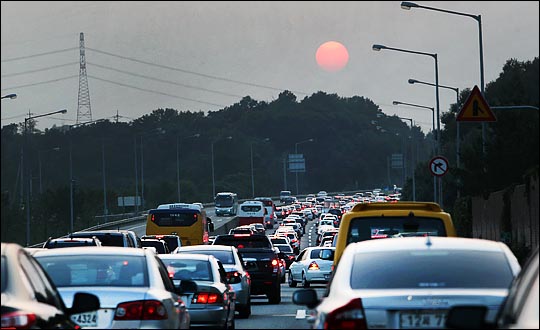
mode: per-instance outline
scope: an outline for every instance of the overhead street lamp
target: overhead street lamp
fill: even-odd
[[[182,137],[181,138],[178,134],[176,140],[176,160],[177,166],[176,164],[177,176],[177,184],[178,202],[181,202],[180,185],[180,172],[179,168],[180,164],[179,159],[179,145],[180,140],[182,140],[190,138],[196,138],[201,137],[199,133],[188,136]]]
[[[460,168],[460,123],[458,120],[456,123],[456,168]],[[441,85],[438,87],[453,90],[456,94],[456,106],[459,107],[459,89],[460,88]],[[417,83],[431,86],[435,86],[436,85],[428,82],[425,82],[414,79],[410,79],[408,80],[409,84],[413,84]],[[458,190],[458,197],[459,195],[459,188]]]
[[[69,161],[70,183],[70,233],[73,233],[74,229],[74,191],[73,193],[74,187],[74,183],[75,181],[73,177],[72,153],[72,140],[71,136],[72,132],[72,129],[100,122],[106,121],[106,119],[97,119],[97,120],[74,124],[69,126],[68,137],[69,135]]]
[[[12,93],[14,94],[10,94],[3,96],[1,96],[1,99],[15,99],[17,98],[17,94]]]
[[[256,141],[250,143],[250,151],[251,169],[251,175],[252,193],[252,198],[256,197],[255,196],[254,179],[254,175],[253,156],[253,144],[258,142]],[[271,140],[269,138],[265,138],[263,141],[263,142],[267,142]]]
[[[433,58],[435,62],[435,72],[436,100],[437,122],[437,129],[435,135],[437,141],[436,148],[436,154],[438,154],[440,149],[440,139],[439,135],[440,129],[440,110],[439,97],[438,66],[438,58],[436,53],[431,53],[421,52],[403,49],[397,48],[389,47],[382,45],[374,44],[371,48],[375,51],[379,51],[382,49],[393,50],[401,52],[416,54],[421,55],[429,56]]]
[[[214,144],[220,140],[221,139],[216,139],[218,140],[214,140],[211,144],[211,157],[212,175],[212,185],[213,193],[212,197],[213,199],[216,195],[215,188],[215,183],[214,164]],[[231,140],[232,138],[232,136],[229,136],[224,139]]]
[[[419,5],[415,3],[411,2],[401,2],[401,8],[406,10],[410,10],[412,8],[417,8],[436,11],[455,15],[464,16],[472,18],[476,20],[478,24],[479,38],[479,46],[480,68],[480,87],[482,95],[484,95],[484,72],[483,51],[482,32],[482,28],[481,15],[476,15],[467,13],[448,10],[431,7],[427,6]],[[483,156],[486,152],[485,137],[485,122],[482,122],[482,144]]]
[[[432,129],[434,132],[435,128],[434,113],[434,109],[433,107],[425,106],[397,101],[393,101],[394,106],[395,105],[406,105],[419,108],[428,109],[432,111],[432,119],[433,117],[432,124]],[[437,177],[433,176],[433,201],[437,203]],[[435,150],[435,146],[433,146],[434,157],[436,155]]]
[[[26,246],[30,246],[30,221],[31,217],[30,212],[30,188],[31,180],[29,168],[30,160],[29,144],[27,128],[28,126],[28,121],[37,118],[57,114],[64,114],[68,111],[65,109],[47,113],[33,116],[30,116],[24,120],[24,138],[25,146],[23,154],[23,161],[25,153],[28,159],[23,163],[23,169],[25,169],[27,179],[26,192],[26,201],[25,205],[26,211]]]
[[[39,176],[39,190],[40,196],[42,193],[42,168],[41,155],[43,152],[54,151],[59,151],[60,149],[60,147],[55,147],[47,149],[38,151],[38,158]]]
[[[309,139],[295,143],[295,154],[298,154],[298,145],[305,143],[316,141],[312,138]],[[296,195],[300,194],[299,193],[298,176],[298,171],[295,172],[296,188]]]

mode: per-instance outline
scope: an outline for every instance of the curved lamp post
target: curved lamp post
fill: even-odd
[[[482,30],[482,26],[481,15],[475,15],[467,13],[448,10],[431,7],[427,6],[419,5],[415,3],[411,2],[401,2],[401,8],[406,10],[410,10],[412,8],[416,8],[436,11],[455,15],[464,16],[472,18],[476,20],[478,24],[479,38],[479,46],[480,68],[480,89],[483,96],[484,94],[484,70],[483,53]],[[485,139],[485,122],[482,122],[482,144],[483,156],[486,152]]]
[[[23,164],[26,174],[27,179],[26,194],[26,201],[25,205],[26,211],[26,246],[29,246],[30,242],[30,221],[31,217],[30,212],[30,182],[31,178],[29,174],[29,166],[25,164],[29,164],[29,158]],[[24,137],[25,135],[24,141],[26,146],[23,153],[23,161],[25,157],[24,155],[28,153],[29,157],[29,147],[27,127],[27,122],[30,120],[41,117],[57,114],[64,114],[68,111],[65,109],[47,113],[33,116],[30,116],[24,120]]]

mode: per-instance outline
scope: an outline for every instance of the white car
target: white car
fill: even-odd
[[[315,314],[312,318],[314,328],[340,329],[346,327],[351,329],[382,328],[398,329],[403,328],[444,328],[448,310],[455,305],[487,305],[486,320],[493,323],[500,307],[508,295],[510,285],[520,270],[518,261],[507,245],[501,242],[480,239],[449,237],[409,237],[372,240],[348,244],[335,270],[327,290],[327,296],[319,300],[314,289],[300,289],[293,292],[293,303],[315,308]]]
[[[329,281],[332,269],[333,259],[335,248],[333,247],[308,247],[299,254],[296,260],[290,266],[288,280],[289,287],[296,287],[298,282],[305,288],[309,288],[311,283],[326,283]]]

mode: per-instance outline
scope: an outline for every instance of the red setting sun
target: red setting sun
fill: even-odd
[[[322,44],[318,49],[316,53],[316,61],[320,67],[327,71],[334,72],[338,71],[344,68],[348,62],[349,56],[348,52],[344,45],[338,42],[334,41],[329,41]]]

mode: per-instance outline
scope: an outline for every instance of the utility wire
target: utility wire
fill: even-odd
[[[3,88],[0,90],[4,91],[5,90],[18,89],[26,87],[34,86],[43,84],[65,80],[78,77],[78,75],[74,75],[72,76],[71,76],[55,79],[47,81],[39,82],[31,84],[14,86],[7,88]]]
[[[87,76],[89,77],[98,80],[114,84],[121,86],[135,89],[147,92],[163,95],[167,96],[186,100],[194,102],[200,103],[217,106],[222,107],[227,107],[224,105],[218,104],[202,101],[184,97],[179,96],[161,92],[153,90],[145,89],[113,81],[93,76],[89,75]]]
[[[110,70],[130,75],[143,78],[152,80],[165,83],[173,84],[179,86],[195,89],[197,89],[205,91],[219,94],[227,96],[242,98],[243,96],[239,95],[231,94],[213,90],[195,86],[185,84],[166,80],[155,78],[126,71],[110,67],[89,62],[87,64],[101,68]]]
[[[14,76],[21,75],[38,72],[55,69],[58,68],[72,65],[77,64],[79,64],[79,62],[72,62],[70,63],[62,64],[48,67],[39,69],[32,70],[21,72],[14,73],[1,75],[1,77],[10,77]]]
[[[92,48],[86,47],[86,50],[88,50],[107,55],[131,61],[149,65],[167,69],[182,72],[204,77],[207,78],[219,80],[241,84],[256,87],[274,90],[279,91],[283,91],[284,89],[247,82],[236,80],[226,78],[217,76],[209,75],[183,69],[164,65],[154,63],[120,55],[104,51],[99,50]],[[290,91],[299,94],[308,95],[308,93],[297,91],[292,90]]]
[[[2,63],[5,62],[15,61],[25,59],[41,56],[59,53],[73,50],[78,49],[80,48],[78,47],[73,47],[71,48],[63,49],[59,50],[42,53],[25,56],[18,57],[14,58],[4,59],[1,60]]]

